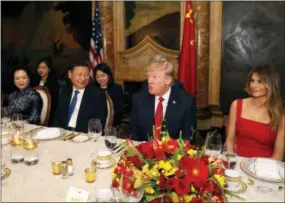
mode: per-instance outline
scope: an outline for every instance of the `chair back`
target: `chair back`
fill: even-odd
[[[41,125],[46,126],[47,126],[49,119],[50,115],[51,103],[51,97],[48,88],[44,86],[37,86],[32,89],[36,90],[39,93],[42,99],[43,103],[40,119],[40,121]]]
[[[106,90],[105,94],[107,105],[107,116],[105,125],[104,129],[106,130],[107,127],[111,127],[113,126],[114,112],[114,107],[113,102],[110,96]]]

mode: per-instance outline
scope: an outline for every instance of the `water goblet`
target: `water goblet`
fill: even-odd
[[[95,143],[97,141],[98,137],[100,137],[102,134],[102,125],[100,119],[90,119],[88,123],[88,134],[92,139]]]
[[[112,150],[116,147],[117,143],[117,132],[115,127],[107,127],[105,133],[104,139],[106,147],[111,150]]]
[[[208,154],[211,156],[219,156],[223,148],[222,141],[222,139],[221,134],[216,131],[208,133],[207,134],[206,140],[205,142],[207,153]]]

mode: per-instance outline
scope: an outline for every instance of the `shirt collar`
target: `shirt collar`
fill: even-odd
[[[83,94],[85,90],[85,88],[82,89],[76,89],[73,85],[73,92],[71,93],[73,93],[77,90],[79,91],[79,93]]]
[[[171,91],[171,88],[168,89],[168,90],[164,95],[160,96],[155,96],[155,100],[157,100],[158,101],[161,96],[162,98],[165,99],[163,100],[167,102],[169,99]]]

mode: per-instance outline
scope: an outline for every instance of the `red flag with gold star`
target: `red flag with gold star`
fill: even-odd
[[[182,42],[182,46],[179,58],[178,80],[183,83],[184,87],[188,93],[189,93],[194,96],[196,96],[196,64],[195,43],[195,30],[193,12],[192,2],[191,1],[187,1],[186,3],[186,7],[184,21],[183,35]]]

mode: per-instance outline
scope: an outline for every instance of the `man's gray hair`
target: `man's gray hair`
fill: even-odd
[[[174,78],[174,69],[173,64],[169,61],[167,56],[159,54],[157,54],[153,56],[152,57],[149,62],[148,65],[149,68],[152,64],[156,63],[159,67],[161,67],[163,71],[164,70],[166,74],[172,77],[173,80]]]

